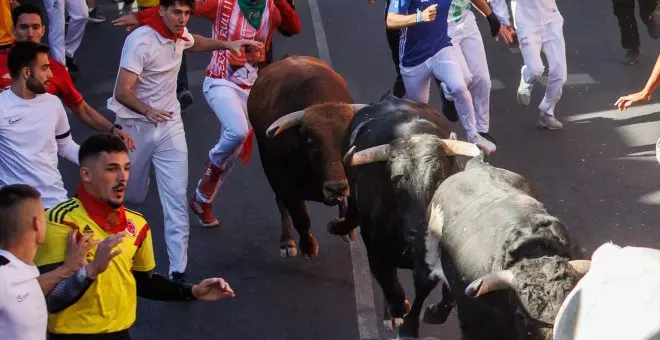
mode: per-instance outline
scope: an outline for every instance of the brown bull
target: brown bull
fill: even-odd
[[[276,197],[276,202],[282,218],[282,233],[280,243],[280,253],[282,257],[292,257],[298,255],[292,232],[292,222],[300,237],[300,246],[303,256],[318,255],[318,243],[310,231],[310,220],[305,201],[323,202],[327,205],[339,205],[340,220],[345,212],[347,195],[349,190],[340,153],[341,143],[351,118],[364,105],[354,105],[344,79],[327,64],[316,58],[300,56],[290,56],[271,64],[262,70],[250,93],[247,104],[249,118],[255,134],[264,171]]]

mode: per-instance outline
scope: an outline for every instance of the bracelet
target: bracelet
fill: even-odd
[[[418,23],[422,22],[422,12],[418,9],[417,8],[416,19],[416,23]]]

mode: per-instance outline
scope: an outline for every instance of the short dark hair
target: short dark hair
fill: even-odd
[[[80,147],[79,152],[79,164],[83,164],[84,161],[90,158],[98,156],[101,152],[114,153],[128,153],[128,150],[122,139],[113,135],[101,133],[97,133],[86,139]]]
[[[173,6],[178,3],[180,5],[186,5],[193,9],[195,8],[195,0],[160,0],[160,6],[167,8]]]
[[[15,209],[28,200],[39,200],[42,196],[36,189],[29,185],[25,184],[11,184],[0,188],[0,246],[5,246],[12,242],[23,233],[22,227],[19,223],[21,216],[17,216]]]
[[[10,50],[7,59],[7,65],[12,79],[16,79],[20,75],[20,71],[25,67],[32,67],[36,61],[38,54],[43,53],[48,54],[50,51],[49,47],[46,45],[29,41],[18,41],[14,45]]]
[[[40,8],[32,4],[22,4],[13,9],[12,14],[12,18],[14,26],[16,26],[21,15],[26,14],[35,14],[39,16],[43,24],[44,20],[42,12]]]

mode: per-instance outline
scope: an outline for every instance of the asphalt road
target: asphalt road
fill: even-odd
[[[542,131],[535,128],[542,87],[534,92],[531,106],[523,109],[515,102],[522,56],[484,35],[493,84],[491,118],[491,132],[498,141],[498,152],[492,159],[493,164],[522,174],[535,186],[542,201],[562,219],[588,255],[602,243],[612,241],[621,245],[660,247],[660,209],[659,167],[654,156],[654,144],[660,133],[660,103],[641,106],[622,113],[614,112],[613,102],[621,95],[642,88],[660,51],[660,41],[650,39],[642,26],[643,55],[636,66],[625,66],[617,62],[622,53],[615,19],[609,2],[600,0],[559,1],[559,7],[564,15],[569,77],[556,113],[565,123],[565,130],[556,132]],[[195,225],[196,219],[192,217],[188,273],[193,282],[208,276],[224,276],[237,292],[236,300],[213,303],[169,303],[140,300],[138,318],[132,332],[135,339],[315,339],[359,339],[370,331],[359,330],[358,316],[373,316],[373,306],[356,305],[355,287],[359,286],[361,296],[372,294],[380,317],[381,290],[371,282],[356,284],[349,245],[325,232],[325,223],[336,215],[336,210],[310,203],[314,223],[313,231],[320,241],[319,257],[308,261],[298,258],[285,260],[279,257],[279,214],[257,155],[253,154],[249,167],[238,165],[216,199],[214,211],[221,217],[221,228],[203,230]],[[384,34],[384,0],[371,5],[363,0],[320,0],[318,4],[332,65],[347,80],[356,102],[376,101],[392,83],[394,72]],[[106,23],[88,26],[84,40],[76,56],[82,71],[77,84],[87,101],[94,107],[103,107],[112,90],[125,32]],[[210,53],[188,56],[189,76],[196,102],[184,116],[188,143],[190,169],[189,194],[200,176],[208,150],[218,139],[219,124],[204,99],[200,86]],[[308,0],[298,0],[297,9],[302,21],[303,33],[292,38],[275,37],[275,58],[287,53],[318,56],[318,24],[315,31]],[[135,208],[143,212],[152,226],[159,272],[168,271],[162,229],[162,211],[153,180],[147,202]],[[456,322],[453,318],[441,327],[422,325],[422,338],[458,339]],[[63,160],[60,165],[67,189],[72,193],[78,182],[78,169]],[[74,139],[81,141],[92,132],[71,116]],[[195,18],[188,27],[192,32],[210,35],[210,23]],[[117,16],[117,6],[107,0],[97,0],[100,10],[110,19]],[[408,271],[400,271],[411,300],[413,296]],[[379,320],[377,324],[381,339],[392,338],[394,334],[383,331]],[[439,105],[439,98],[433,85],[431,104]],[[428,301],[438,301],[440,293],[437,289]],[[485,33],[485,20],[478,14],[479,23]],[[357,263],[357,272],[366,270],[363,263]],[[456,123],[455,130],[462,136],[462,128]]]

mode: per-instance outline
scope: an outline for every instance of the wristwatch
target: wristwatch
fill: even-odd
[[[110,131],[110,134],[113,135],[114,135],[115,128],[116,129],[122,130],[123,129],[121,125],[115,124],[114,124]],[[123,137],[122,138],[123,140]]]

